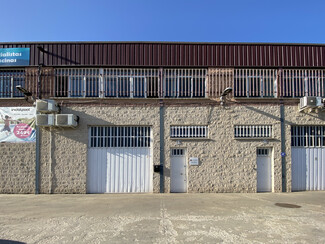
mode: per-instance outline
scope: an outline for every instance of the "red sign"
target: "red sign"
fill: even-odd
[[[32,128],[27,124],[23,123],[20,123],[15,126],[13,131],[16,137],[21,139],[26,138],[30,136],[32,132]]]

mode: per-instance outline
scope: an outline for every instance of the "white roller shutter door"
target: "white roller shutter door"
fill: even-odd
[[[89,143],[88,160],[87,193],[121,193],[144,192],[152,192],[152,180],[153,176],[152,169],[152,157],[150,127],[91,127],[89,130],[90,138]]]

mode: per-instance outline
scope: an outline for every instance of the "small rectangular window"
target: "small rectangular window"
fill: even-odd
[[[236,125],[234,128],[234,137],[237,138],[272,138],[272,126],[268,125]]]
[[[176,148],[178,149],[172,149],[171,152],[171,156],[184,156],[185,154],[185,150],[183,149]]]
[[[208,136],[208,126],[171,126],[170,131],[170,137],[173,138],[207,138]]]
[[[260,156],[268,156],[270,153],[270,149],[266,148],[257,148],[257,155]]]
[[[90,131],[89,146],[93,148],[102,147],[106,147],[113,148],[117,147],[130,148],[130,147],[135,148],[149,148],[151,142],[150,137],[151,139],[150,132],[151,127],[139,127],[135,126],[129,127],[124,126],[118,127],[112,127],[97,126],[93,127],[90,127]]]

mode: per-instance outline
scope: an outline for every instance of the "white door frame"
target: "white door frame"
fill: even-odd
[[[273,148],[267,147],[258,147],[256,151],[256,156],[257,182],[256,180],[257,188],[257,192],[273,192],[274,190],[274,179],[273,174],[274,176],[273,157]],[[263,166],[263,168],[260,167]],[[259,175],[262,174],[264,175]]]
[[[170,155],[170,192],[177,193],[187,193],[188,189],[188,171],[187,156],[187,152],[186,148],[171,148]],[[175,166],[179,166],[180,167],[175,167]]]

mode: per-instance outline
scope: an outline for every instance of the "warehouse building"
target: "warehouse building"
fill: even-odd
[[[311,190],[325,190],[325,45],[311,44],[217,43],[117,42],[48,42],[44,43],[0,43],[0,193],[124,193],[143,192],[147,193],[256,192],[285,192]]]

